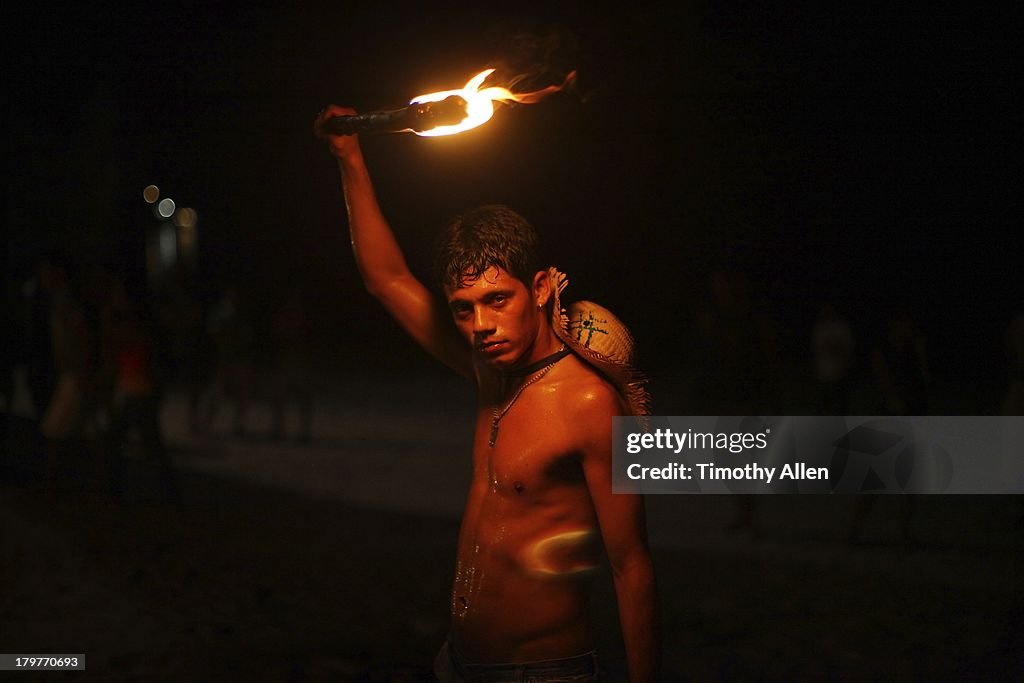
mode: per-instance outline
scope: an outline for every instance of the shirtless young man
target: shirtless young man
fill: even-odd
[[[533,262],[537,235],[523,219],[506,207],[482,207],[457,218],[438,244],[445,300],[439,300],[409,271],[402,252],[380,210],[356,136],[325,135],[319,125],[328,118],[356,112],[332,105],[319,115],[314,128],[339,162],[355,258],[366,287],[423,348],[453,369],[477,382],[479,397],[472,460],[474,470],[458,541],[457,566],[451,597],[451,635],[434,664],[439,679],[452,681],[597,680],[588,604],[590,581],[604,547],[612,570],[631,682],[656,679],[655,594],[654,575],[646,539],[642,500],[638,495],[612,495],[612,416],[626,413],[620,393],[580,356],[566,351],[553,329],[549,311],[556,295],[550,276]]]

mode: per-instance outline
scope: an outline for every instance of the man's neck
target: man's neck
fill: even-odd
[[[512,370],[526,367],[558,352],[562,348],[562,343],[557,337],[548,325],[544,327],[539,334],[537,339],[530,349],[520,360]]]

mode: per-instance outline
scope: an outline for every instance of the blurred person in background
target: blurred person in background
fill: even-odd
[[[832,304],[827,303],[822,305],[812,331],[812,346],[814,361],[814,370],[817,387],[817,412],[822,415],[841,416],[848,414],[851,395],[851,369],[856,345],[851,325],[836,309]]]
[[[930,378],[925,337],[912,318],[908,310],[902,308],[896,310],[886,321],[884,338],[872,350],[872,365],[876,386],[880,396],[882,414],[893,416],[927,416],[929,382]],[[848,541],[854,544],[861,541],[867,517],[877,501],[878,495],[864,494],[857,497],[852,521],[848,533]],[[912,526],[917,500],[917,495],[908,494],[900,497],[899,506],[899,531],[901,541],[906,544],[913,542]]]
[[[51,281],[54,277],[55,255],[51,253],[44,255],[37,260],[33,277],[23,284],[23,293],[28,311],[28,317],[24,349],[27,368],[27,381],[36,421],[41,422],[56,385],[56,374],[50,328],[51,324],[50,316],[53,298]]]
[[[206,399],[206,409],[202,412],[201,429],[211,429],[222,401],[226,398],[234,403],[233,435],[243,437],[246,429],[246,417],[253,390],[254,376],[255,330],[247,310],[241,288],[236,285],[229,285],[223,291],[222,295],[208,315],[207,330],[213,347],[215,364],[213,380]]]
[[[310,384],[312,377],[310,351],[311,327],[304,300],[305,296],[301,287],[297,286],[292,288],[273,316],[271,333],[275,358],[272,379],[273,391],[271,400],[273,412],[273,423],[271,438],[283,439],[287,432],[287,409],[293,401],[299,412],[299,424],[297,437],[300,441],[308,442],[310,438],[313,409],[312,395]]]
[[[750,300],[748,279],[742,272],[715,269],[707,278],[706,298],[699,307],[695,317],[692,359],[695,368],[698,410],[701,415],[756,415],[770,412],[769,406],[772,389],[769,378],[774,376],[779,362],[769,320],[754,313]],[[756,534],[755,517],[755,499],[753,495],[735,494],[731,497],[735,508],[735,516],[726,527],[729,532]]]
[[[51,484],[58,478],[59,470],[84,442],[96,449],[98,442],[96,375],[97,358],[95,333],[90,329],[83,304],[74,289],[71,262],[55,255],[44,262],[40,271],[40,282],[50,296],[48,329],[56,381],[54,389],[41,420],[40,429],[45,441],[44,448],[43,479]]]
[[[138,432],[140,445],[146,458],[156,462],[159,468],[160,496],[166,500],[176,500],[179,495],[178,482],[162,438],[160,424],[161,384],[154,337],[144,315],[142,306],[121,280],[115,280],[110,291],[110,314],[106,355],[111,365],[108,372],[112,378],[112,396],[108,430],[106,436],[110,467],[110,488],[115,497],[122,498],[125,492],[124,449],[128,435],[134,431]]]
[[[874,349],[872,355],[872,365],[877,387],[882,399],[883,414],[894,415],[926,415],[928,408],[929,371],[926,340],[908,311],[900,309],[886,323],[885,337]]]
[[[159,314],[161,326],[167,339],[173,378],[186,395],[188,410],[188,425],[191,433],[198,433],[200,425],[200,401],[202,394],[207,351],[202,304],[196,290],[193,274],[185,264],[178,260],[171,268],[160,292]]]
[[[1024,416],[1024,313],[1019,313],[1011,321],[1005,335],[1005,347],[1009,370],[1009,382],[1002,406],[1001,413],[1007,416]]]

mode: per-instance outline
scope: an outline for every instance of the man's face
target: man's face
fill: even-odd
[[[475,352],[486,364],[499,368],[509,368],[530,360],[528,356],[538,336],[544,309],[539,307],[532,291],[521,281],[500,268],[491,267],[475,280],[462,287],[445,287],[445,292],[454,321],[459,331],[471,344]]]

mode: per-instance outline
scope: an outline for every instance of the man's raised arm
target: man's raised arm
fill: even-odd
[[[470,349],[457,333],[446,309],[410,271],[400,247],[380,209],[357,137],[328,134],[322,130],[322,123],[330,117],[355,114],[354,110],[333,105],[326,108],[317,118],[314,125],[314,133],[328,142],[329,149],[338,162],[347,209],[351,240],[357,265],[367,289],[414,339],[430,353],[463,375],[472,376]]]

